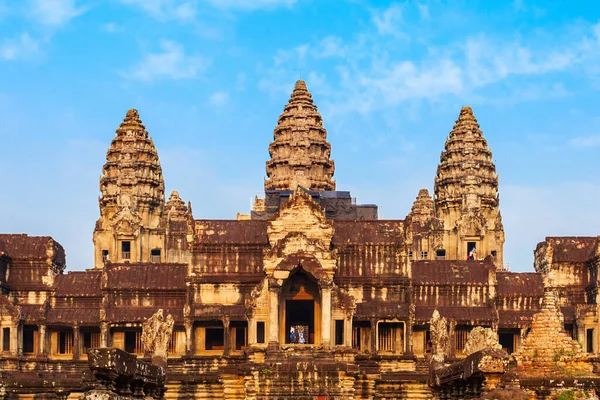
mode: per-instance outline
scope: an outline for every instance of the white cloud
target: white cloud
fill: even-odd
[[[401,26],[403,21],[402,14],[402,6],[398,4],[393,4],[382,12],[378,12],[374,13],[372,20],[379,34],[384,35],[389,35],[396,36],[400,35],[400,31],[399,27]]]
[[[0,42],[0,59],[8,61],[14,61],[28,59],[34,56],[38,53],[40,41],[34,40],[28,33],[24,33],[19,36],[11,39],[7,39]]]
[[[316,55],[318,57],[345,57],[348,52],[348,48],[340,37],[334,36],[327,36],[319,42],[319,46]]]
[[[208,3],[215,7],[223,9],[228,9],[247,10],[270,9],[280,7],[289,7],[293,5],[299,1],[297,0],[204,0]]]
[[[600,135],[592,135],[588,136],[582,136],[573,138],[569,140],[569,145],[573,147],[582,148],[592,148],[600,146]]]
[[[419,14],[421,19],[425,20],[429,20],[431,17],[429,7],[428,5],[419,3],[417,6],[418,6],[418,8]]]
[[[110,22],[102,25],[102,30],[108,33],[114,33],[119,32],[123,30],[123,28],[116,23],[112,22]]]
[[[183,20],[181,21],[193,20],[196,16],[197,12],[196,5],[196,1],[190,0],[119,0],[123,3],[138,6],[145,12],[149,14],[153,17],[160,20]]]
[[[51,26],[61,26],[68,22],[72,19],[82,14],[86,11],[86,7],[77,7],[77,0],[31,0],[29,4],[31,15],[43,24]]]
[[[469,78],[475,86],[482,86],[502,80],[511,75],[538,75],[566,69],[578,61],[577,53],[568,49],[550,50],[541,49],[536,52],[529,48],[516,42],[500,41],[495,41],[483,35],[467,38],[464,52],[466,67]]]
[[[176,42],[163,39],[159,44],[162,51],[155,53],[150,53],[145,56],[142,61],[132,67],[122,75],[130,79],[144,81],[148,82],[157,79],[172,79],[174,80],[195,78],[209,66],[210,62],[207,58],[197,55],[187,55],[183,46]]]
[[[219,108],[224,106],[228,103],[229,99],[229,93],[225,91],[217,91],[210,96],[209,100],[209,104],[213,106],[214,107]]]

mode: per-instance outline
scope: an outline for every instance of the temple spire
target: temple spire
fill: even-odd
[[[334,161],[330,160],[331,146],[327,141],[327,133],[323,125],[322,118],[304,81],[297,80],[289,101],[279,119],[278,124],[274,131],[274,140],[269,147],[269,151],[271,158],[266,164],[266,170],[268,178],[265,182],[265,190],[294,190],[299,186],[309,190],[335,190],[335,182],[332,177],[334,173]]]
[[[146,235],[144,240],[149,244],[149,234],[158,228],[165,204],[164,181],[157,151],[136,109],[130,109],[119,126],[108,150],[100,179],[100,187],[101,195],[99,199],[100,213],[94,232],[95,258],[95,267],[102,267],[107,259],[114,261],[142,260],[149,255],[141,252],[138,240],[142,243],[142,235]],[[118,247],[117,242],[124,243],[122,248]]]
[[[503,253],[504,233],[499,209],[498,178],[490,149],[470,106],[464,106],[461,110],[457,120],[449,134],[442,152],[434,184],[434,200],[436,217],[442,221],[447,235],[444,246],[446,250],[447,259],[466,259],[471,252],[476,253],[478,258],[484,258],[489,255],[493,257],[499,269],[503,267]]]

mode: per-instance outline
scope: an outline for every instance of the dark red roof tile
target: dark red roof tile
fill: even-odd
[[[486,261],[462,261],[436,260],[434,261],[416,261],[412,263],[412,276],[415,285],[422,284],[487,284],[489,279],[489,274],[490,270],[496,267]]]
[[[508,297],[531,296],[543,296],[544,292],[542,275],[538,273],[524,273],[502,272],[497,272],[498,294],[500,296]]]
[[[56,291],[54,296],[61,297],[75,297],[98,296],[102,296],[101,286],[102,272],[99,270],[89,270],[91,271],[79,272],[70,272],[67,274],[57,276],[55,280]]]
[[[377,220],[373,221],[334,221],[334,233],[333,242],[335,246],[341,246],[349,244],[371,244],[375,243],[382,244],[386,243],[393,244],[401,244],[404,240],[404,221],[398,220]]]
[[[139,263],[131,264],[127,263],[121,264],[112,263],[107,265],[106,269],[108,277],[108,289],[115,289],[166,290],[185,290],[186,286],[185,281],[187,274],[187,265],[183,264],[159,263]]]
[[[228,244],[247,245],[251,244],[260,245],[268,245],[267,228],[268,221],[254,220],[195,220],[195,229],[198,244]]]

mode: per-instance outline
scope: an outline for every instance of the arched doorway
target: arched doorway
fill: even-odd
[[[291,344],[320,344],[321,340],[321,301],[319,287],[317,282],[314,277],[305,271],[300,266],[289,274],[291,275],[282,286],[280,297],[280,321],[282,321],[280,332],[280,343]],[[292,343],[290,335],[291,328],[294,328],[294,342]]]

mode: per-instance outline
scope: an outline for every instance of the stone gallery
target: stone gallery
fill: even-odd
[[[298,81],[277,125],[268,152],[264,197],[256,198],[252,210],[231,220],[195,219],[191,207],[174,191],[167,197],[157,150],[136,110],[129,110],[110,144],[100,180],[100,216],[93,231],[94,267],[85,271],[66,271],[65,249],[53,238],[13,234],[0,234],[0,398],[77,398],[100,384],[89,365],[97,366],[100,348],[114,355],[130,353],[142,360],[153,360],[146,338],[148,321],[161,309],[169,323],[163,368],[166,373],[165,390],[152,389],[153,397],[176,399],[401,399],[462,398],[552,398],[566,392],[593,398],[599,379],[598,269],[600,257],[600,237],[548,237],[534,249],[534,273],[513,273],[503,268],[504,233],[498,193],[498,177],[490,150],[471,108],[463,107],[444,144],[431,195],[422,188],[404,220],[379,220],[377,206],[356,204],[348,191],[338,191],[333,177],[335,167],[323,122],[304,81]],[[135,391],[108,362],[105,375],[117,384],[103,383],[120,398],[151,396],[138,387]]]

